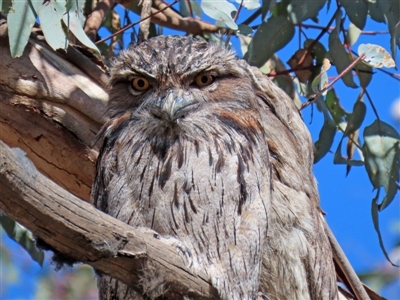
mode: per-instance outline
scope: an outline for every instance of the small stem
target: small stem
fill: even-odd
[[[336,13],[340,10],[340,6],[339,5],[332,17],[328,23],[323,29],[317,37],[309,46],[307,49],[307,50],[300,59],[298,63],[298,65],[301,65],[309,54],[310,54],[316,45],[319,40],[321,39],[324,34],[328,32],[331,25],[335,19]]]
[[[344,70],[330,83],[323,89],[316,94],[312,95],[307,102],[303,103],[300,109],[301,111],[312,103],[326,91],[335,83],[345,74],[349,71],[351,71],[354,66],[360,61],[366,57],[365,53],[362,54],[362,55],[355,60]]]
[[[145,20],[152,17],[153,16],[162,12],[178,2],[180,1],[178,0],[176,0],[171,3],[167,5],[162,9],[150,15],[145,18],[141,19],[138,21],[134,23],[128,25],[109,36],[94,43],[97,45],[108,40],[117,35],[136,25]]]
[[[241,2],[236,13],[234,19],[232,20],[236,23],[237,20],[239,16],[239,14],[242,8],[243,4],[243,1],[245,0],[241,0]],[[232,32],[230,31],[229,30],[225,44],[227,46],[228,46]]]

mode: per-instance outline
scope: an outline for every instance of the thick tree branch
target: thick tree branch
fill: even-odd
[[[106,91],[102,88],[87,75],[75,66],[53,52],[49,51],[44,44],[32,39],[26,48],[23,57],[16,59],[11,58],[7,38],[0,38],[0,139],[13,147],[19,147],[23,149],[41,172],[77,196],[88,201],[91,186],[94,176],[94,163],[98,154],[89,146],[104,120],[103,112],[108,99]]]
[[[100,272],[107,273],[120,280],[131,285],[137,286],[139,282],[139,274],[146,262],[151,264],[164,275],[168,288],[165,296],[169,299],[181,299],[183,295],[198,299],[209,299],[217,296],[215,289],[209,283],[207,277],[203,274],[194,274],[186,267],[184,262],[177,253],[176,248],[167,243],[167,239],[159,237],[154,231],[147,229],[135,229],[97,210],[92,206],[72,195],[38,172],[34,166],[24,155],[22,151],[13,151],[0,140],[0,208],[9,216],[25,226],[56,250],[72,258],[90,265]]]
[[[196,35],[212,32],[226,32],[227,30],[201,20],[199,20],[188,18],[184,18],[170,7],[160,13],[156,13],[167,5],[162,1],[153,1],[153,5],[157,8],[151,7],[151,16],[150,21],[158,25]],[[88,36],[94,41],[98,31],[106,15],[113,6],[118,3],[140,15],[140,7],[138,6],[139,0],[102,0],[88,17],[84,29]]]

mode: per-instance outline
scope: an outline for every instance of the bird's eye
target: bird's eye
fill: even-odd
[[[136,91],[143,92],[149,89],[150,88],[150,84],[148,80],[146,78],[142,77],[134,77],[132,81],[132,88]]]
[[[214,82],[215,78],[215,77],[211,75],[205,75],[204,74],[196,76],[194,83],[199,87],[201,88],[204,87],[211,85]]]

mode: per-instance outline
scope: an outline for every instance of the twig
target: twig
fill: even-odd
[[[307,55],[311,54],[312,51],[317,44],[317,42],[321,39],[324,34],[328,32],[329,29],[335,18],[336,13],[340,10],[340,6],[339,5],[332,17],[328,23],[323,29],[314,41],[311,43],[307,49],[307,50],[300,59],[298,63],[298,65],[301,65],[304,61],[307,56]]]
[[[365,93],[370,104],[373,110],[375,115],[376,115],[377,119],[380,120],[377,110],[368,91],[365,88]]]
[[[325,230],[331,244],[332,249],[334,257],[334,260],[345,277],[343,280],[347,280],[350,286],[352,291],[356,297],[357,300],[365,300],[370,299],[365,289],[350,264],[347,258],[329,227],[326,221],[324,223]]]
[[[344,70],[330,83],[323,89],[317,93],[313,95],[311,95],[308,101],[302,104],[301,108],[298,110],[302,110],[308,106],[312,103],[326,91],[335,83],[345,74],[353,68],[358,62],[366,57],[366,56],[367,55],[363,54],[355,60]]]
[[[189,12],[192,18],[194,18],[193,10],[191,5],[190,0],[185,0],[185,2],[186,2],[189,9]]]
[[[179,1],[180,0],[176,0],[171,3],[167,5],[162,9],[138,21],[128,25],[117,31],[111,35],[105,38],[100,40],[95,43],[97,45],[108,40],[109,39],[119,34],[136,25],[143,21],[148,19],[153,16],[162,12]]]
[[[98,3],[96,7],[93,11],[88,17],[85,24],[84,29],[84,30],[87,35],[92,41],[96,40],[97,33],[99,28],[100,28],[105,17],[111,8],[115,5],[115,1],[113,0],[103,0]]]
[[[244,24],[248,25],[258,17],[261,13],[261,8],[260,8],[256,11],[244,21],[241,23]]]
[[[289,74],[293,72],[304,70],[310,70],[316,67],[321,66],[319,64],[317,65],[313,65],[305,67],[303,66],[297,66],[294,68],[284,70],[276,72],[276,71],[271,72],[267,74],[266,75],[266,76],[271,77],[273,77],[285,75]]]
[[[300,26],[307,29],[323,29],[327,26],[322,26],[318,25],[308,24],[301,23],[299,24],[295,24],[295,26]],[[367,35],[374,35],[385,34],[389,34],[389,31],[361,31],[360,34]],[[334,29],[334,27],[330,27],[327,29],[332,30]],[[347,29],[346,31],[348,31]]]
[[[233,19],[233,20],[236,24],[237,19],[238,19],[240,12],[243,6],[243,1],[245,0],[241,0],[241,2],[235,15]],[[230,30],[227,35],[227,38],[225,42],[225,46],[228,46],[229,44],[230,38],[232,33]]]

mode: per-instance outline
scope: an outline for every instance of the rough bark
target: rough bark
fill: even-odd
[[[27,155],[41,172],[77,196],[88,201],[94,174],[97,152],[89,146],[104,120],[102,116],[104,108],[108,98],[106,91],[78,68],[48,49],[43,43],[31,39],[22,57],[14,59],[10,56],[7,38],[0,38],[0,139],[13,147],[19,147],[25,151]]]
[[[138,276],[146,259],[156,268],[162,270],[168,284],[165,296],[169,299],[180,299],[185,295],[198,299],[209,299],[217,296],[216,291],[209,283],[207,277],[203,274],[194,274],[186,268],[185,264],[176,252],[175,247],[171,246],[153,231],[148,229],[135,229],[97,210],[91,205],[74,196],[38,172],[29,160],[24,157],[21,151],[13,151],[0,140],[0,209],[12,218],[16,220],[31,230],[53,248],[67,256],[90,265],[100,272],[106,273],[130,285],[138,285]]]

